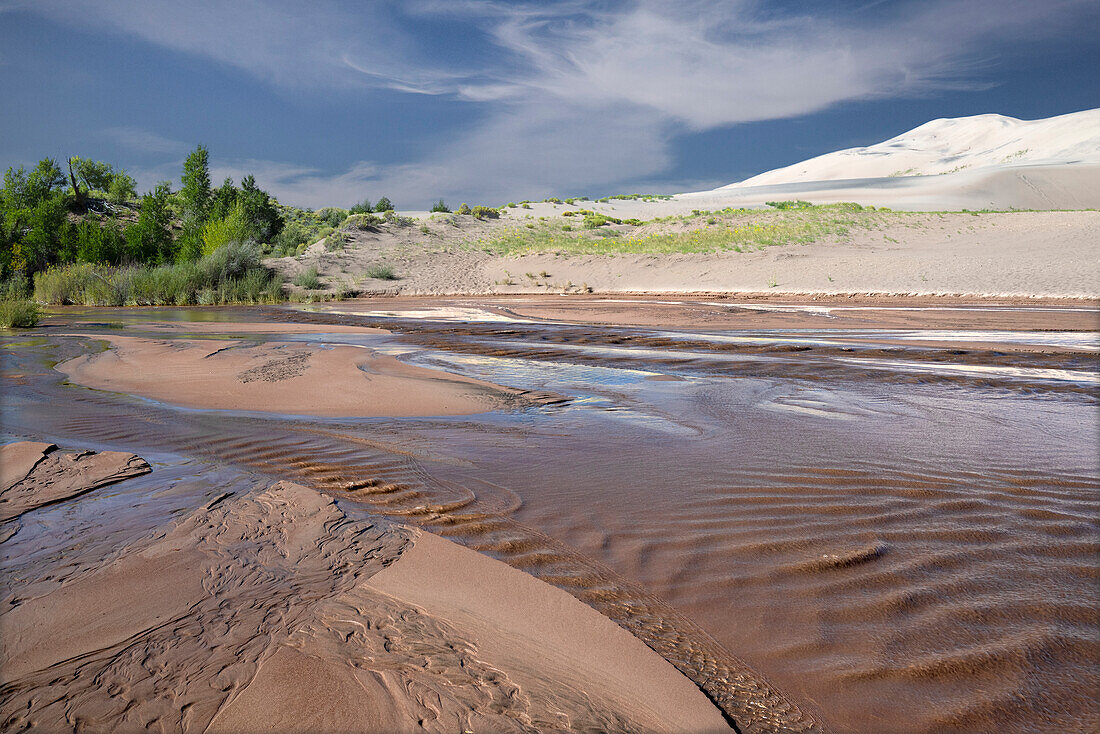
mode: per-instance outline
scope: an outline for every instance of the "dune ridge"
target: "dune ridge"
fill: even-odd
[[[1027,121],[997,114],[985,114],[956,118],[936,119],[880,143],[833,152],[757,175],[722,189],[828,180],[940,175],[964,169],[997,166],[1032,166],[1042,164],[1100,164],[1100,108],[1031,121]]]

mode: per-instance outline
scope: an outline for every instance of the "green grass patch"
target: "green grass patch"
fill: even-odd
[[[364,271],[364,276],[368,278],[383,280],[396,280],[397,276],[392,267],[387,264],[376,264]]]
[[[292,281],[294,285],[309,290],[316,290],[321,288],[321,283],[318,276],[318,271],[316,266],[311,266],[295,276]]]
[[[494,238],[479,241],[473,246],[497,254],[519,254],[541,252],[568,254],[636,254],[701,253],[727,251],[746,252],[778,245],[806,244],[830,237],[844,237],[854,230],[875,229],[906,214],[883,212],[853,204],[833,204],[829,205],[760,210],[732,209],[657,219],[644,223],[629,219],[620,226],[612,227],[618,220],[601,215],[585,215],[585,230],[575,231],[563,221],[542,221],[538,226],[511,230]]]
[[[206,305],[276,303],[282,300],[282,278],[260,265],[260,249],[257,245],[231,243],[198,260],[171,265],[115,267],[78,263],[55,266],[34,275],[34,299],[39,302],[56,305],[116,306],[173,305]]]
[[[6,300],[0,301],[0,328],[10,329],[15,328],[32,328],[38,324],[40,316],[39,306],[32,301],[24,299]]]

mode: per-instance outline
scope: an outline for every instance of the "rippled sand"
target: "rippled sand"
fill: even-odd
[[[744,730],[800,729],[819,721],[834,731],[1090,731],[1100,727],[1096,596],[1098,545],[1097,310],[1080,304],[925,304],[917,309],[882,303],[739,304],[730,302],[626,303],[545,299],[541,302],[416,301],[337,305],[338,313],[248,312],[242,320],[337,325],[343,333],[296,333],[303,343],[364,346],[407,363],[509,387],[553,393],[567,402],[452,417],[340,420],[196,413],[68,385],[48,365],[88,351],[87,338],[50,336],[6,351],[5,430],[119,446],[152,447],[298,481],[458,541],[572,593],[629,630],[690,677]],[[70,334],[103,332],[76,320],[58,326]],[[391,334],[347,333],[347,326],[381,327]],[[125,333],[143,336],[140,319],[128,315]]]

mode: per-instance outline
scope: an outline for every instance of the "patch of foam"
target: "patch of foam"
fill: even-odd
[[[930,374],[948,373],[975,376],[996,376],[1096,384],[1100,384],[1100,374],[1077,370],[1067,370],[1040,368],[1026,368],[986,365],[933,364],[904,361],[892,361],[857,358],[837,358],[837,361],[877,369],[898,370]]]
[[[464,307],[447,307],[442,306],[418,309],[357,311],[336,309],[325,309],[325,313],[380,318],[411,319],[465,322],[496,322],[535,323],[531,320],[502,314],[494,311],[476,308]]]

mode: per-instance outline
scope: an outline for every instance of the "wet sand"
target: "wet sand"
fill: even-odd
[[[185,340],[158,340],[126,336],[99,335],[111,348],[103,352],[81,356],[57,365],[74,383],[102,390],[128,393],[187,407],[322,416],[397,416],[460,415],[489,411],[519,398],[519,391],[503,389],[488,383],[406,365],[392,358],[352,347],[314,348],[303,344],[280,342],[258,344]]]
[[[822,725],[833,731],[1093,731],[1100,725],[1096,596],[1100,489],[1097,308],[1082,302],[744,299],[524,299],[392,299],[334,304],[306,313],[290,308],[245,310],[241,321],[297,324],[295,340],[260,330],[252,341],[324,348],[359,345],[414,367],[521,390],[551,391],[568,401],[452,416],[311,420],[304,416],[194,412],[69,385],[51,365],[82,356],[107,329],[93,325],[105,315],[63,316],[5,353],[5,431],[101,448],[170,451],[271,479],[292,479],[339,501],[452,540],[565,592],[634,635],[698,686],[743,731],[807,730]],[[272,700],[280,680],[298,671],[322,677],[336,690],[354,690],[344,672],[287,652],[278,655],[241,705]],[[411,604],[459,628],[474,592],[450,600],[408,566],[394,603]],[[65,503],[24,514],[25,528],[0,546],[27,556],[36,515],[62,511]],[[339,326],[383,329],[390,334],[340,332]],[[492,648],[473,625],[464,640]],[[74,502],[71,512],[97,497],[95,491]],[[381,584],[400,561],[371,578]],[[33,552],[18,574],[39,563]]]
[[[99,453],[89,451],[60,452],[54,444],[38,442],[19,442],[0,447],[0,524],[17,518],[24,513],[45,505],[70,499],[84,493],[152,471],[149,464],[133,454],[111,451]]]
[[[23,579],[25,592],[7,596],[0,617],[5,642],[0,665],[0,720],[5,728],[250,732],[255,731],[495,731],[568,730],[700,732],[729,730],[720,713],[687,679],[628,633],[561,591],[448,541],[373,519],[350,519],[330,497],[284,481],[242,496],[218,495],[187,517],[158,530],[72,578],[35,594],[35,580]]]

